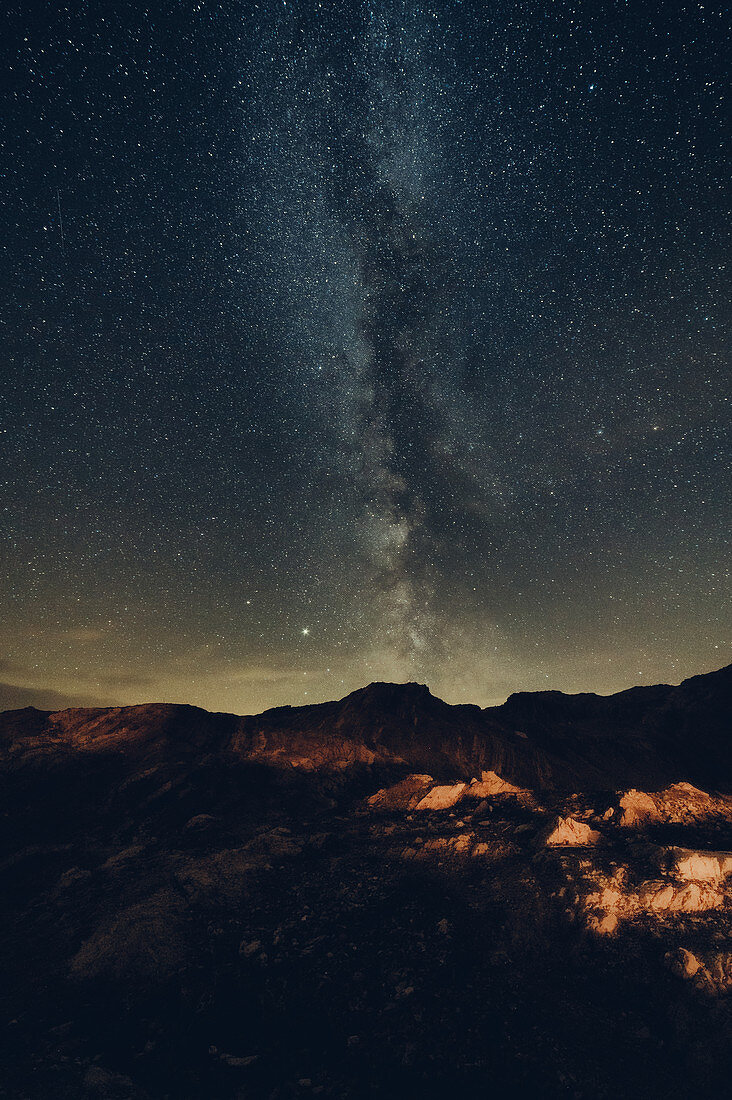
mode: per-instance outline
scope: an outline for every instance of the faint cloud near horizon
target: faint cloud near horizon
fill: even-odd
[[[38,687],[28,687],[0,681],[0,711],[12,710],[33,707],[39,710],[52,711],[76,707],[82,707],[111,706],[116,704],[104,699],[64,693],[50,688]]]

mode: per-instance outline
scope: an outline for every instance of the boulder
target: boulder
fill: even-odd
[[[673,848],[669,850],[672,859],[672,866],[673,872],[676,877],[685,881],[696,882],[720,882],[727,878],[732,872],[732,853],[700,851],[681,848]]]
[[[191,946],[182,898],[172,890],[162,890],[147,899],[123,910],[110,920],[105,922],[83,943],[70,963],[72,977],[80,981],[111,980],[127,984],[149,986],[165,981],[180,970],[188,961]]]
[[[370,808],[380,810],[404,810],[413,809],[420,800],[424,793],[434,782],[433,776],[421,774],[412,774],[393,786],[381,789],[367,799],[367,803]]]
[[[493,771],[482,771],[480,780],[473,779],[466,792],[466,796],[482,799],[486,797],[498,795],[523,793],[523,789],[515,786],[502,778]]]
[[[700,960],[691,952],[683,947],[680,947],[674,951],[666,954],[666,962],[668,966],[677,976],[688,979],[693,977],[699,970],[701,966]]]
[[[620,824],[627,827],[634,827],[657,823],[692,824],[714,820],[731,822],[732,818],[732,797],[722,795],[713,796],[689,783],[679,782],[656,792],[650,793],[634,789],[624,792],[619,799],[619,806],[621,811]]]
[[[558,816],[550,826],[545,830],[541,837],[541,843],[547,847],[560,846],[587,846],[597,844],[602,838],[600,833],[592,828],[587,824],[572,817],[564,817]]]
[[[587,925],[588,929],[598,935],[611,935],[617,930],[618,924],[618,916],[614,913],[592,915],[588,920]]]
[[[665,957],[666,964],[677,976],[690,981],[700,992],[710,996],[728,995],[732,989],[732,952],[726,951],[694,954],[682,946],[667,953]]]
[[[701,991],[714,996],[729,994],[732,990],[732,952],[722,951],[705,956],[703,966],[696,977],[696,984]]]
[[[630,789],[622,795],[619,803],[621,811],[620,822],[622,826],[631,827],[659,820],[658,810],[654,800],[648,793],[634,789]]]
[[[421,851],[422,855],[439,854],[444,854],[449,852],[466,853],[471,850],[473,842],[473,838],[472,834],[461,834],[451,837],[437,837],[429,840],[422,846]]]
[[[710,885],[693,882],[683,886],[679,886],[668,882],[647,882],[640,888],[638,895],[638,901],[641,907],[649,911],[662,912],[705,912],[722,908],[727,904],[724,894]]]
[[[457,803],[463,796],[467,789],[467,785],[464,781],[449,785],[434,786],[417,804],[416,810],[435,810],[448,809]]]

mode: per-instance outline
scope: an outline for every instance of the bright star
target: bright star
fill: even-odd
[[[307,636],[310,632],[309,628],[305,627],[306,628],[302,628],[301,632],[303,636]]]

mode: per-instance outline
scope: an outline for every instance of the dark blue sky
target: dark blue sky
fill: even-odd
[[[520,687],[604,691],[706,671],[729,660],[725,571],[729,191],[724,92],[728,29],[721,7],[703,4],[326,3],[264,2],[14,6],[6,22],[2,153],[3,277],[2,467],[3,627],[0,668],[8,705],[19,701],[180,699],[238,711],[338,696],[371,679],[418,679],[450,700],[496,701]]]

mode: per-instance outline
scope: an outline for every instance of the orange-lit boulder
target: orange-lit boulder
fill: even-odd
[[[523,789],[515,786],[502,778],[495,771],[483,771],[480,780],[473,779],[466,792],[466,796],[473,797],[480,799],[487,797],[498,795],[523,793]]]
[[[559,816],[544,832],[541,839],[544,846],[584,846],[597,844],[602,838],[599,832],[592,829],[589,825],[574,818]]]
[[[720,882],[732,874],[732,853],[724,852],[699,851],[681,848],[670,849],[673,860],[673,873],[682,880],[693,882]]]
[[[449,785],[434,786],[416,805],[416,810],[437,810],[450,808],[462,798],[467,789],[467,785],[464,781]]]

